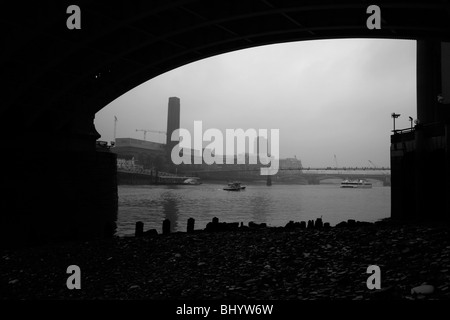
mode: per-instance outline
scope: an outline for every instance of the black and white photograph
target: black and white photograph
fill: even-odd
[[[146,318],[302,318],[307,310],[318,316],[344,310],[347,317],[400,308],[404,317],[418,309],[430,317],[450,300],[450,0],[393,1],[337,0],[173,0],[82,1],[57,1],[11,2],[0,7],[2,88],[1,117],[0,304],[13,310],[24,309],[23,301],[64,303],[65,309],[96,305],[113,314],[117,311],[104,301],[126,301],[122,309],[140,308]]]

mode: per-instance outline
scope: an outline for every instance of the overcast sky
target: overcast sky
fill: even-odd
[[[404,40],[344,39],[307,41],[265,46],[233,52],[198,61],[170,71],[148,81],[125,94],[106,106],[96,114],[95,125],[103,141],[113,141],[114,116],[118,117],[116,138],[127,137],[143,139],[143,134],[135,129],[166,130],[168,98],[174,95],[181,99],[181,127],[193,132],[194,120],[203,120],[203,129],[218,128],[225,134],[225,129],[280,129],[280,158],[297,156],[305,166],[334,166],[334,154],[340,166],[369,166],[369,159],[378,166],[389,166],[390,135],[393,128],[392,112],[400,113],[401,117],[396,120],[396,129],[409,127],[408,115],[416,118],[416,85],[415,72],[416,42]],[[165,135],[147,132],[147,141],[165,142]]]

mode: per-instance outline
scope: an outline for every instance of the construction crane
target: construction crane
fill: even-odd
[[[339,167],[336,155],[334,153],[334,160],[336,168],[336,169],[339,168]],[[337,173],[340,174],[340,173],[339,169]]]
[[[154,130],[142,129],[136,129],[136,132],[141,131],[143,131],[144,135],[144,141],[146,141],[146,136],[147,132],[151,132],[163,134],[167,134],[165,133],[167,132]]]

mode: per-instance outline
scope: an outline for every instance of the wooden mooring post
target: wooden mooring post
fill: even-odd
[[[195,219],[191,218],[189,218],[187,222],[187,231],[188,233],[192,233],[194,230],[195,223]]]
[[[169,219],[165,219],[163,222],[163,226],[162,230],[163,232],[161,233],[166,234],[170,234],[170,225],[171,223]]]
[[[144,226],[143,222],[139,221],[137,223],[136,221],[135,230],[135,237],[141,237],[143,234],[143,230]]]

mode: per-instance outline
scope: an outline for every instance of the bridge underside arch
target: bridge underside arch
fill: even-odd
[[[76,127],[83,117],[90,117],[114,99],[140,84],[173,68],[217,54],[262,45],[292,41],[341,38],[433,39],[450,40],[450,11],[448,3],[440,1],[424,1],[412,3],[408,1],[380,2],[382,22],[381,30],[369,30],[366,25],[368,4],[360,1],[279,1],[267,0],[231,1],[183,0],[167,2],[161,1],[140,2],[131,5],[86,1],[79,1],[82,25],[80,30],[67,30],[66,25],[66,8],[71,4],[65,0],[51,6],[38,3],[12,8],[6,11],[2,18],[7,39],[2,51],[2,73],[8,80],[4,84],[3,116],[9,119],[22,119],[22,128],[37,131],[56,131],[67,130],[67,126]]]
[[[69,30],[66,26],[68,1],[60,1],[56,4],[31,3],[25,6],[20,3],[3,6],[1,19],[3,38],[1,56],[3,99],[0,113],[4,120],[0,129],[3,136],[3,154],[1,164],[5,171],[3,179],[2,202],[2,227],[0,240],[3,244],[13,237],[33,242],[38,238],[53,238],[54,234],[72,237],[98,233],[109,234],[117,211],[117,191],[114,155],[96,149],[97,134],[93,122],[95,113],[116,98],[138,85],[169,70],[185,64],[221,53],[262,45],[292,41],[343,38],[382,38],[430,40],[436,43],[450,40],[450,4],[445,1],[382,1],[377,3],[381,9],[382,24],[380,30],[369,30],[366,25],[368,3],[354,0],[346,1],[322,0],[318,1],[230,0],[211,1],[205,0],[155,1],[124,2],[78,1],[81,12],[81,30]],[[97,216],[98,220],[91,229],[83,220],[87,216]],[[435,92],[420,89],[427,94],[429,102]],[[14,228],[28,230],[26,237]]]

